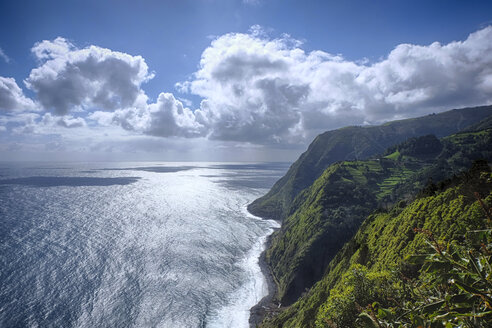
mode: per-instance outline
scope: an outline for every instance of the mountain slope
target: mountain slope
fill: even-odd
[[[398,285],[384,286],[384,282],[391,280],[392,270],[408,276],[419,277],[417,269],[404,264],[402,260],[405,256],[419,253],[425,246],[424,236],[415,232],[414,227],[431,231],[436,239],[449,241],[458,239],[469,229],[484,229],[484,213],[474,194],[478,192],[486,207],[492,206],[492,176],[486,162],[481,162],[464,175],[441,183],[437,190],[429,190],[406,207],[402,202],[390,211],[381,211],[368,216],[354,237],[342,248],[331,262],[321,280],[303,297],[294,304],[280,313],[266,318],[261,327],[352,327],[360,309],[375,301],[382,302],[393,301],[404,293]],[[370,283],[364,287],[360,280],[354,279],[354,274],[365,277]],[[395,281],[402,281],[399,276]]]
[[[382,152],[387,148],[411,137],[433,134],[438,137],[442,137],[455,133],[475,124],[492,115],[492,105],[473,108],[457,109],[438,114],[434,114],[417,118],[391,122],[379,126],[363,127],[348,127],[326,132],[316,137],[307,150],[290,168],[284,177],[279,180],[266,195],[256,200],[247,207],[250,212],[261,217],[282,220],[295,211],[290,204],[300,192],[311,185],[323,172],[329,165],[338,161],[365,159]]]
[[[411,139],[389,150],[387,156],[365,161],[341,162],[330,166],[311,186],[300,193],[292,203],[295,210],[284,221],[281,229],[274,233],[271,245],[266,254],[266,258],[278,287],[277,298],[284,306],[293,303],[305,290],[309,288],[321,278],[331,260],[343,245],[351,238],[365,218],[378,207],[385,207],[399,199],[409,199],[424,187],[429,178],[439,180],[450,177],[469,167],[473,160],[484,158],[492,161],[492,128],[482,131],[459,133],[439,140],[433,136],[425,136]]]

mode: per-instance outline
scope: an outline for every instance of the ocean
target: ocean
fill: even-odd
[[[289,165],[285,163],[137,163],[0,163],[0,327],[249,327],[249,309],[267,295],[267,284],[258,264],[258,258],[263,249],[266,238],[278,226],[276,222],[255,217],[247,212],[246,205],[264,194],[286,171]]]

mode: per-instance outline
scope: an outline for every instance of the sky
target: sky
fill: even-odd
[[[0,1],[0,160],[63,161],[294,161],[318,133],[350,125],[371,125],[402,118],[415,117],[457,108],[492,104],[492,1],[369,1],[219,0],[141,1],[109,0],[63,1]]]

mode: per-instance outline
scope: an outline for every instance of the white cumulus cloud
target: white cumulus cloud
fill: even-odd
[[[67,129],[86,128],[87,126],[86,121],[80,117],[74,117],[70,115],[59,116],[55,116],[50,113],[45,113],[43,116],[35,113],[24,113],[23,115],[19,115],[14,118],[7,119],[6,122],[12,123],[16,123],[12,131],[17,134],[59,134]]]
[[[470,34],[466,40],[453,42],[443,45],[436,42],[426,46],[407,44],[398,45],[385,59],[375,63],[348,61],[341,56],[319,51],[305,52],[300,42],[288,36],[275,39],[268,38],[256,28],[249,34],[233,33],[224,35],[214,40],[202,55],[199,69],[189,81],[177,84],[178,90],[193,93],[204,98],[199,111],[199,121],[208,127],[210,139],[249,141],[258,143],[293,142],[321,131],[351,124],[377,123],[389,120],[415,116],[456,107],[479,105],[492,102],[492,26]]]
[[[57,115],[63,115],[74,110],[83,110],[97,108],[107,110],[114,110],[134,106],[137,102],[146,102],[146,97],[141,88],[141,84],[152,78],[153,74],[149,73],[147,64],[141,56],[134,56],[95,46],[79,49],[63,38],[58,38],[52,41],[43,41],[35,44],[31,50],[42,65],[32,70],[25,82],[27,87],[36,92],[39,100],[45,109],[50,110]]]
[[[79,49],[64,38],[36,43],[32,50],[39,64],[25,81],[26,86],[37,95],[37,103],[26,97],[13,78],[0,77],[0,109],[10,111],[33,111],[42,106],[49,114],[25,116],[23,123],[10,121],[14,134],[23,132],[43,134],[70,129],[70,134],[78,133],[85,138],[93,131],[106,129],[112,133],[116,130],[125,135],[140,135],[147,138],[195,138],[199,140],[209,139],[213,143],[228,143],[287,146],[303,144],[320,132],[348,125],[374,123],[426,114],[453,108],[488,104],[492,103],[492,27],[487,27],[469,35],[466,40],[441,44],[436,42],[429,45],[399,44],[384,58],[376,62],[347,60],[341,55],[335,55],[319,50],[306,52],[301,42],[287,35],[272,39],[260,26],[253,26],[249,33],[230,33],[215,38],[203,52],[198,68],[187,81],[176,83],[179,93],[189,93],[182,98],[163,91],[152,104],[142,88],[144,83],[153,77],[143,58],[95,46]],[[198,108],[191,108],[193,103],[185,100],[190,93],[202,98]]]
[[[35,104],[32,100],[25,96],[22,90],[17,84],[14,78],[0,77],[0,111],[18,111],[37,110],[37,106]]]
[[[127,130],[134,131],[153,136],[164,137],[197,137],[204,136],[207,131],[204,125],[197,122],[198,112],[193,113],[189,108],[184,107],[181,101],[175,99],[173,95],[169,93],[161,93],[155,103],[143,106],[117,110],[114,112],[107,112],[97,111],[91,114],[89,118],[103,125],[109,125],[114,124],[119,125]]]

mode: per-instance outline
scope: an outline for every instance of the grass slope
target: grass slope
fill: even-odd
[[[492,129],[482,131],[461,133],[439,140],[431,135],[410,139],[394,149],[389,156],[363,161],[346,161],[331,165],[311,186],[300,193],[293,202],[293,208],[297,209],[284,221],[282,228],[273,235],[271,246],[267,251],[266,258],[278,287],[277,298],[284,305],[292,304],[309,288],[321,278],[331,260],[340,249],[354,234],[362,222],[368,215],[379,207],[388,207],[399,199],[408,200],[427,184],[428,179],[437,176],[439,180],[450,177],[469,167],[473,159],[485,158],[492,161]],[[400,156],[393,156],[394,152],[398,152]]]
[[[278,314],[266,318],[261,327],[352,327],[359,310],[356,303],[363,308],[374,301],[382,301],[377,299],[379,291],[370,286],[360,294],[362,286],[354,285],[353,272],[367,272],[365,277],[372,277],[375,287],[379,278],[388,279],[393,268],[402,268],[402,260],[405,256],[418,253],[425,245],[423,236],[414,232],[414,227],[430,230],[438,240],[452,241],[462,235],[469,229],[484,229],[484,214],[473,192],[479,192],[486,205],[492,207],[492,178],[489,168],[483,166],[463,176],[441,184],[441,190],[431,192],[418,198],[407,206],[402,205],[396,206],[390,211],[380,211],[369,216],[364,222],[354,237],[342,248],[331,262],[321,280],[303,297],[294,304]],[[479,173],[489,170],[487,174]]]

